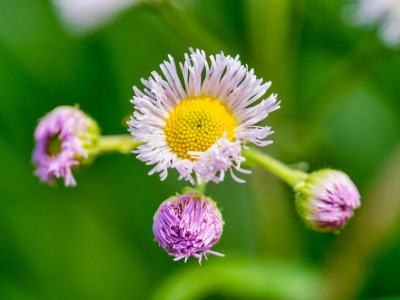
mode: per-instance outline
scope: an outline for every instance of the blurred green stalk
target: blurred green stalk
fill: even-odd
[[[287,0],[248,0],[244,2],[246,13],[250,46],[250,54],[252,62],[258,74],[260,74],[268,80],[273,80],[273,91],[279,91],[279,95],[284,98],[288,108],[293,107],[287,104],[293,100],[294,79],[293,74],[293,61],[295,50],[293,36],[292,11],[293,1]]]
[[[222,295],[229,299],[233,297],[235,299],[276,299],[299,300],[310,300],[314,299],[314,292],[318,284],[318,278],[316,273],[300,265],[288,262],[279,261],[275,259],[271,259],[266,261],[253,261],[231,256],[203,266],[189,267],[189,266],[167,276],[166,278],[157,288],[151,299],[164,300],[185,300],[204,299],[208,296]]]
[[[158,17],[174,32],[185,42],[191,47],[203,49],[217,54],[223,50],[228,50],[228,47],[217,37],[194,18],[187,10],[183,11],[178,9],[168,1],[163,1],[163,3],[157,4],[143,4]]]
[[[259,76],[272,81],[271,92],[279,92],[279,99],[285,102],[285,115],[297,106],[293,105],[295,98],[294,92],[295,86],[295,62],[297,53],[299,32],[301,28],[299,21],[302,17],[302,6],[304,1],[280,0],[247,0],[243,2],[248,40],[248,49],[249,64],[254,67],[255,73]],[[301,252],[301,239],[297,236],[293,238],[293,232],[297,232],[291,211],[292,199],[284,195],[285,189],[275,189],[277,199],[269,192],[265,197],[259,196],[265,194],[265,186],[268,182],[268,177],[264,176],[263,181],[259,178],[253,180],[252,186],[255,200],[254,207],[258,219],[262,220],[257,230],[260,245],[271,255],[278,257],[285,253],[290,253],[291,257],[298,256]],[[263,230],[266,228],[276,228],[276,220],[275,216],[279,216],[279,226],[286,229],[280,233],[279,239],[274,238],[270,231]],[[274,208],[274,218],[267,215],[268,208]],[[281,113],[274,117],[279,122],[279,118],[285,118]],[[294,14],[298,18],[293,18]],[[288,122],[286,117],[284,122]]]

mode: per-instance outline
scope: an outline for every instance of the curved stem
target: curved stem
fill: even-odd
[[[100,136],[98,144],[98,148],[99,154],[106,154],[110,153],[117,152],[124,154],[129,154],[132,150],[141,145],[145,143],[143,142],[134,142],[132,136],[128,135],[111,135],[109,136]]]
[[[243,155],[247,158],[247,162],[254,165],[259,165],[263,167],[271,172],[280,178],[293,188],[299,181],[303,180],[309,175],[302,171],[298,170],[294,170],[277,160],[273,158],[262,152],[253,149],[243,150]]]

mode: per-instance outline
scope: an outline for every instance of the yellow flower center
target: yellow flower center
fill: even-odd
[[[192,160],[196,160],[186,153],[189,151],[198,151],[203,152],[210,148],[219,138],[222,138],[224,133],[227,132],[227,138],[232,141],[235,128],[237,124],[236,119],[223,103],[214,98],[206,96],[198,96],[188,98],[179,103],[170,114],[167,120],[164,128],[167,144],[178,157]]]

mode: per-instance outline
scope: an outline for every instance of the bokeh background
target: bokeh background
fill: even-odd
[[[211,0],[141,2],[117,1],[100,11],[100,18],[95,10],[78,8],[75,14],[62,12],[62,1],[18,0],[0,0],[0,299],[308,299],[400,299],[400,52],[382,45],[374,27],[364,28],[349,26],[343,16],[344,1],[298,0]],[[117,154],[99,157],[91,166],[75,175],[79,186],[65,189],[61,182],[53,188],[43,184],[33,175],[34,168],[31,162],[34,129],[38,119],[56,106],[77,104],[98,121],[104,134],[126,134],[124,120],[134,110],[130,102],[133,85],[141,86],[140,78],[149,76],[170,53],[179,62],[189,47],[204,49],[208,53],[240,54],[242,62],[255,69],[256,75],[274,83],[268,92],[277,92],[282,103],[280,110],[271,114],[267,121],[275,131],[273,144],[264,150],[289,164],[310,170],[327,167],[344,170],[358,186],[362,196],[362,205],[341,235],[317,233],[305,227],[295,212],[291,190],[265,170],[255,168],[245,184],[238,184],[229,178],[219,185],[209,184],[206,192],[217,201],[226,222],[224,234],[213,250],[227,254],[225,258],[211,257],[200,266],[196,260],[174,262],[154,241],[151,227],[153,215],[161,202],[185,186],[173,171],[164,183],[156,175],[148,176],[149,167],[136,160],[134,156]]]

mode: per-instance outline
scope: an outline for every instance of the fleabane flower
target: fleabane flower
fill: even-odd
[[[311,173],[306,179],[295,186],[296,196],[296,206],[298,212],[308,226],[317,231],[332,232],[337,232],[344,227],[347,222],[353,215],[353,211],[360,206],[360,195],[357,188],[348,176],[343,172],[335,170],[326,169]]]
[[[351,22],[361,25],[372,24],[379,24],[378,32],[385,44],[391,47],[400,46],[400,0],[360,0],[359,3],[354,6],[350,6],[351,9],[355,11],[351,17]]]
[[[96,122],[76,107],[64,106],[60,106],[51,111],[41,119],[34,133],[36,144],[33,154],[33,161],[37,168],[35,173],[41,180],[50,184],[54,184],[54,178],[63,178],[65,186],[75,186],[76,182],[73,176],[72,171],[80,165],[90,162],[96,155],[96,146],[99,134],[99,128]]]
[[[187,193],[185,194],[172,197],[164,201],[158,209],[154,217],[153,232],[156,240],[163,249],[171,256],[175,256],[174,261],[185,258],[185,263],[189,257],[192,256],[198,259],[200,264],[203,256],[207,259],[207,254],[211,254],[219,256],[225,255],[210,250],[218,241],[222,235],[224,222],[223,222],[221,214],[213,200],[197,193]]]
[[[279,108],[275,93],[255,105],[251,105],[264,96],[271,83],[256,78],[253,70],[241,64],[238,57],[225,56],[222,52],[207,59],[204,51],[191,49],[191,54],[185,54],[185,61],[179,64],[181,73],[179,75],[173,58],[169,55],[169,61],[164,61],[160,66],[163,77],[154,71],[148,80],[141,79],[146,88],[143,92],[134,86],[135,95],[132,100],[135,110],[129,122],[129,130],[136,141],[146,142],[135,151],[139,159],[154,167],[149,174],[160,172],[161,181],[165,179],[169,168],[176,168],[180,174],[180,178],[195,183],[194,178],[217,182],[223,180],[225,172],[235,170],[245,173],[249,172],[240,168],[240,163],[245,160],[240,153],[245,142],[250,142],[262,147],[272,143],[266,139],[272,132],[270,127],[255,125],[267,117],[269,113]]]

